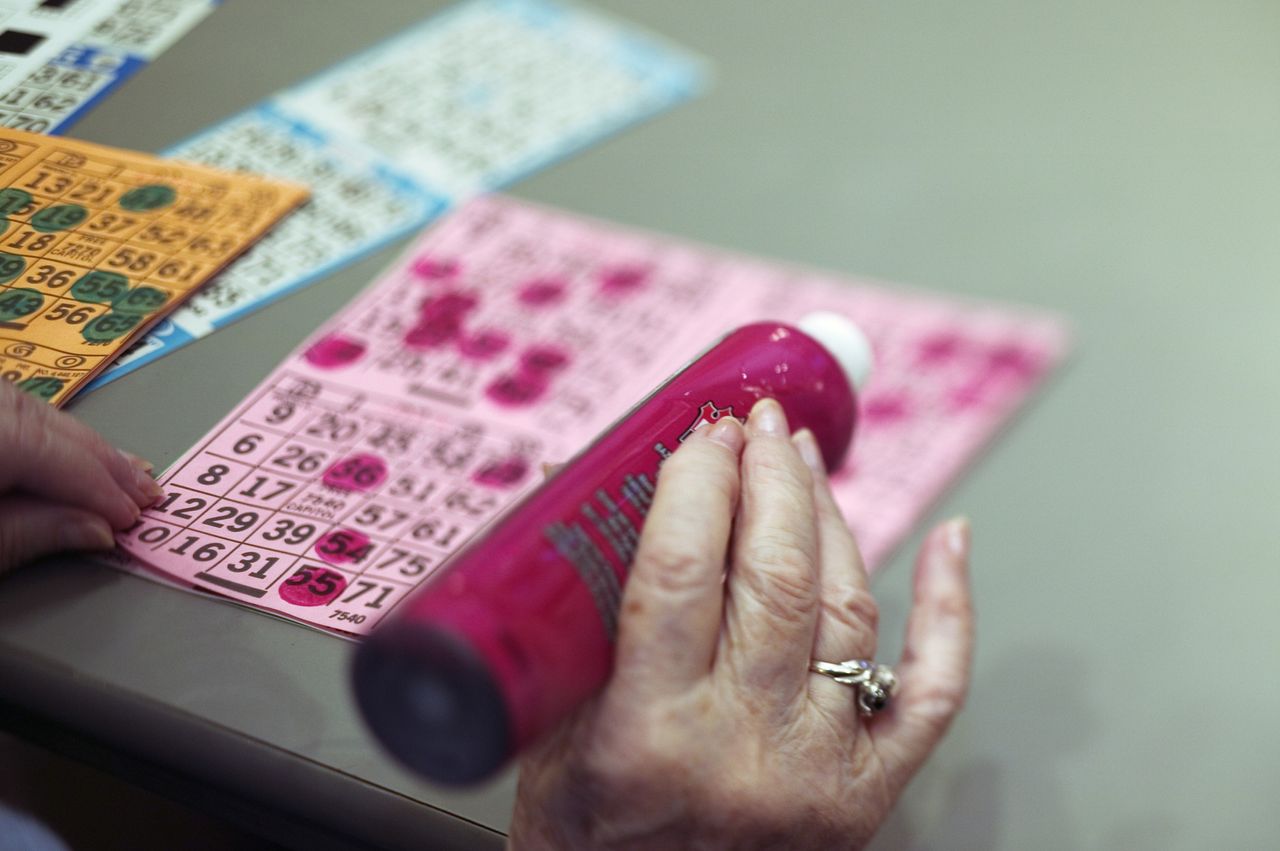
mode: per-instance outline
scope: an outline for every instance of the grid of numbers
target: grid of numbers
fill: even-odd
[[[152,60],[215,7],[217,0],[27,0],[19,5],[17,0],[4,0],[0,8],[0,126],[43,134],[59,132],[92,104],[95,99]]]
[[[6,217],[0,237],[0,377],[55,403],[65,399],[130,340],[185,298],[303,195],[301,190],[262,181],[193,170],[143,158],[115,158],[109,149],[17,135],[0,137],[0,213]]]
[[[148,560],[189,559],[199,565],[193,581],[234,599],[260,601],[270,597],[271,607],[304,620],[342,629],[375,622],[481,526],[514,499],[535,477],[530,459],[542,453],[537,441],[481,423],[461,423],[352,390],[318,383],[287,371],[278,374],[206,440],[198,451],[164,477],[165,496],[126,537],[132,552]]]
[[[753,321],[794,322],[815,309],[835,310],[861,324],[875,349],[877,368],[861,396],[861,419],[849,462],[832,476],[833,490],[873,570],[1063,355],[1067,335],[1054,317],[850,281],[628,230],[495,195],[475,200],[424,236],[387,274],[317,332],[163,479],[171,500],[146,513],[144,526],[124,542],[131,553],[160,570],[260,607],[320,626],[359,634],[483,522],[498,515],[530,481],[539,462],[563,462],[720,334]],[[231,537],[215,525],[236,527]]]
[[[122,0],[112,14],[98,21],[85,40],[95,44],[103,44],[136,56],[154,57],[210,11],[219,0]]]
[[[36,133],[47,133],[58,129],[77,109],[115,81],[126,60],[119,56],[73,47],[35,71],[19,84],[0,95],[0,125]]]
[[[245,114],[171,151],[174,156],[215,167],[276,176],[305,184],[312,189],[312,200],[253,247],[173,317],[184,328],[209,328],[250,306],[257,306],[300,285],[300,280],[383,242],[393,235],[420,225],[444,208],[444,202],[419,189],[386,179],[378,169],[355,158],[339,156],[333,149],[295,131],[290,124],[264,109]]]
[[[468,0],[254,107],[168,152],[211,164],[243,165],[261,173],[305,181],[316,187],[316,200],[275,235],[174,316],[175,334],[155,336],[104,372],[95,382],[98,387],[219,328],[427,221],[449,205],[511,181],[616,129],[693,96],[704,74],[699,60],[658,38],[584,8],[537,0]]]
[[[355,57],[324,76],[282,94],[276,102],[289,114],[304,116],[323,133],[370,147],[433,189],[460,196],[501,184],[612,129],[685,97],[696,88],[701,72],[698,61],[642,32],[583,9],[568,9],[535,0],[465,3],[419,29]]]

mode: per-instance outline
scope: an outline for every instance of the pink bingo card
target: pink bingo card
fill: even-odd
[[[1064,326],[1052,316],[875,285],[721,252],[500,197],[478,198],[428,231],[391,270],[309,339],[160,479],[166,497],[119,539],[139,570],[330,630],[364,634],[479,529],[540,480],[540,464],[567,459],[642,396],[724,332],[758,319],[794,320],[818,308],[846,313],[866,330],[875,350],[876,370],[861,398],[862,418],[849,464],[832,476],[836,494],[874,571],[930,504],[1063,356],[1068,343]]]

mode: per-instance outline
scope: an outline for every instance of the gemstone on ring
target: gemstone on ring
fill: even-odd
[[[887,708],[898,685],[897,677],[890,666],[876,663],[870,660],[853,659],[838,663],[832,663],[815,660],[810,663],[810,671],[830,678],[839,683],[853,687],[857,691],[856,701],[859,713],[865,716],[871,716]]]

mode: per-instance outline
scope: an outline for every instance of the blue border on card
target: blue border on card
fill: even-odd
[[[134,55],[124,55],[122,63],[114,71],[114,78],[88,100],[83,103],[74,111],[62,119],[48,134],[53,135],[60,135],[72,125],[78,121],[88,112],[93,109],[104,99],[112,94],[125,82],[150,63],[145,58]]]
[[[121,63],[114,71],[114,78],[88,100],[81,104],[71,113],[65,116],[48,131],[46,135],[60,135],[128,80],[158,57],[149,58],[117,48],[95,46],[77,41],[67,46],[50,64],[59,65],[62,58],[70,51],[75,51],[79,56],[108,54],[121,59]],[[225,0],[204,0],[207,9],[197,20],[178,35],[178,41],[205,17],[220,7]],[[79,63],[73,62],[63,67],[77,67]]]
[[[148,355],[126,364],[113,364],[78,392],[80,393],[89,392],[113,380],[117,377],[128,374],[173,349],[180,348],[197,339],[176,326],[170,319],[166,318],[159,323],[141,339],[146,340],[157,334],[163,345]]]
[[[419,199],[426,208],[421,214],[385,231],[359,248],[293,279],[289,285],[264,296],[212,323],[215,331],[228,326],[252,314],[345,267],[381,250],[391,243],[410,234],[432,222],[451,208],[445,199],[424,193]],[[173,332],[161,338],[161,345],[149,353],[127,363],[113,365],[82,389],[81,393],[92,391],[155,361],[206,336],[194,336],[174,325]]]
[[[374,56],[442,26],[480,6],[519,16],[525,23],[550,30],[561,29],[579,16],[608,31],[617,52],[614,58],[652,87],[652,97],[624,115],[575,134],[513,166],[506,173],[489,175],[482,192],[504,188],[529,174],[561,161],[591,145],[691,98],[703,91],[707,82],[706,64],[692,54],[664,46],[659,37],[650,36],[628,22],[616,21],[592,9],[542,0],[466,0],[372,45],[165,149],[167,156],[253,114],[284,125],[290,132],[321,145],[331,142],[327,133],[290,114],[281,102],[290,95],[343,74]],[[287,286],[211,323],[217,331],[379,250],[447,213],[460,199],[397,170],[385,157],[367,163],[377,176],[396,191],[429,205],[422,215],[390,230],[358,249],[303,274]],[[111,367],[83,389],[85,393],[130,373],[198,339],[174,326],[174,333],[164,338],[164,345],[126,365]]]

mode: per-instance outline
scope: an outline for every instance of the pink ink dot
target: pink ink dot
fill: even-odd
[[[622,266],[604,270],[600,273],[599,278],[603,292],[610,295],[623,295],[628,294],[642,287],[646,282],[650,274],[650,270],[642,266]]]
[[[548,387],[540,374],[531,372],[522,372],[517,374],[506,374],[498,376],[486,389],[486,395],[490,400],[507,407],[521,407],[531,404],[541,397]]]
[[[956,389],[950,395],[950,404],[953,410],[962,410],[982,406],[987,400],[988,383],[983,376],[977,380],[970,381]]]
[[[910,410],[909,401],[905,394],[882,394],[868,398],[863,403],[863,414],[867,421],[879,424],[886,424],[902,420],[909,416]]]
[[[462,323],[460,317],[446,315],[423,320],[409,330],[404,337],[405,345],[412,348],[437,348],[453,341],[460,335]]]
[[[353,529],[334,529],[319,538],[313,548],[319,558],[331,564],[344,564],[362,561],[372,548],[369,537],[358,531]]]
[[[425,298],[421,303],[419,309],[422,317],[439,317],[448,316],[461,317],[475,308],[480,302],[476,295],[460,291],[449,291],[436,296]]]
[[[449,280],[455,278],[460,270],[460,266],[456,260],[427,257],[421,257],[412,265],[412,273],[423,280],[434,281]]]
[[[387,465],[380,457],[369,454],[357,454],[338,461],[325,472],[322,480],[324,485],[337,490],[351,492],[365,492],[382,483],[387,477]]]
[[[1042,366],[1035,354],[1015,344],[1006,344],[992,348],[987,355],[988,368],[995,372],[1012,374],[1020,378],[1032,378],[1041,371]]]
[[[459,350],[463,355],[473,359],[482,361],[489,360],[506,350],[510,344],[510,339],[506,334],[495,330],[485,330],[470,335],[459,341]]]
[[[323,606],[335,599],[347,587],[347,580],[341,573],[318,566],[303,566],[281,584],[278,590],[279,596],[288,603],[300,606]]]
[[[936,365],[952,360],[960,354],[962,346],[962,340],[957,334],[950,332],[943,332],[924,339],[920,344],[918,352],[918,358],[921,363]]]
[[[351,364],[360,358],[366,352],[366,347],[362,342],[334,334],[321,339],[308,348],[304,355],[305,359],[314,366],[325,369],[333,369]]]
[[[534,345],[524,351],[521,357],[521,366],[526,370],[541,373],[547,373],[559,370],[567,366],[570,361],[569,353],[559,347],[547,345]]]
[[[524,285],[519,292],[518,299],[523,305],[538,307],[551,305],[563,300],[565,293],[565,285],[560,281],[549,279],[536,279]]]
[[[473,481],[479,484],[494,487],[508,487],[522,481],[529,471],[529,464],[524,458],[517,456],[491,462],[478,471],[473,477]]]

